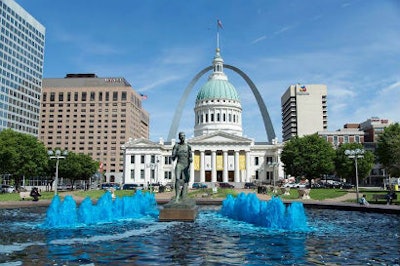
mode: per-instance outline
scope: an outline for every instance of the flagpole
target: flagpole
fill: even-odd
[[[222,30],[223,26],[222,28],[222,23],[218,18],[217,21],[217,26],[216,24],[217,28],[217,48],[219,51],[220,45],[220,41],[219,28],[221,28]]]
[[[219,49],[219,29],[217,29],[217,49]]]

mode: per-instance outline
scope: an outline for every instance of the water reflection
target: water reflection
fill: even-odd
[[[278,230],[273,230],[230,219],[220,214],[218,208],[202,208],[195,223],[166,222],[160,223],[153,217],[116,221],[96,225],[65,229],[44,229],[39,226],[44,222],[46,210],[45,208],[0,210],[0,263],[15,265],[21,264],[62,265],[100,265],[104,264],[123,265],[152,265],[156,264],[171,265],[254,265],[258,264],[279,265],[351,264],[356,265],[395,265],[400,263],[399,253],[400,247],[399,231],[400,225],[400,216],[369,213],[306,209],[310,230],[306,232]]]

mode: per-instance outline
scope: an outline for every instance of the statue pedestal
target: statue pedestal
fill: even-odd
[[[191,199],[187,199],[177,203],[173,199],[168,203],[164,205],[162,209],[160,209],[159,217],[159,221],[178,221],[193,222],[196,218],[198,211],[198,207],[196,206],[195,201]]]

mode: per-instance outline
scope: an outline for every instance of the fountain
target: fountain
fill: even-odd
[[[67,195],[62,203],[58,195],[54,197],[47,211],[46,219],[42,227],[47,228],[68,227],[72,227],[117,221],[122,219],[135,218],[139,218],[148,215],[154,217],[158,216],[157,204],[154,195],[149,193],[142,193],[140,190],[131,196],[118,197],[113,200],[112,194],[108,191],[97,201],[97,204],[93,204],[91,199],[88,197],[84,199],[78,208],[76,203],[72,196]]]
[[[350,264],[357,265],[398,265],[400,261],[400,238],[399,234],[400,218],[396,215],[333,210],[304,209],[302,203],[293,203],[287,206],[278,198],[274,198],[267,202],[260,202],[254,194],[240,194],[235,198],[228,196],[224,201],[222,206],[201,206],[195,222],[158,222],[158,208],[153,194],[138,192],[132,196],[113,199],[108,192],[94,205],[90,199],[86,199],[78,206],[70,196],[61,201],[58,197],[54,198],[50,207],[11,209],[0,209],[0,265],[27,265],[31,264],[50,265],[100,265],[104,264],[127,265],[187,265],[201,265],[205,264],[236,265],[257,264],[280,265]]]
[[[223,202],[221,213],[229,218],[250,223],[255,225],[273,229],[294,230],[308,230],[307,220],[302,202],[294,202],[286,207],[279,197],[274,197],[269,201],[260,201],[254,193],[249,194],[241,193],[235,198],[230,195]]]

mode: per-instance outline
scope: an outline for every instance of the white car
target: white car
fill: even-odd
[[[305,188],[306,186],[306,184],[300,183],[287,183],[283,185],[283,187],[296,188]]]
[[[15,192],[15,190],[14,186],[6,185],[2,185],[1,190],[2,193],[11,193]]]

